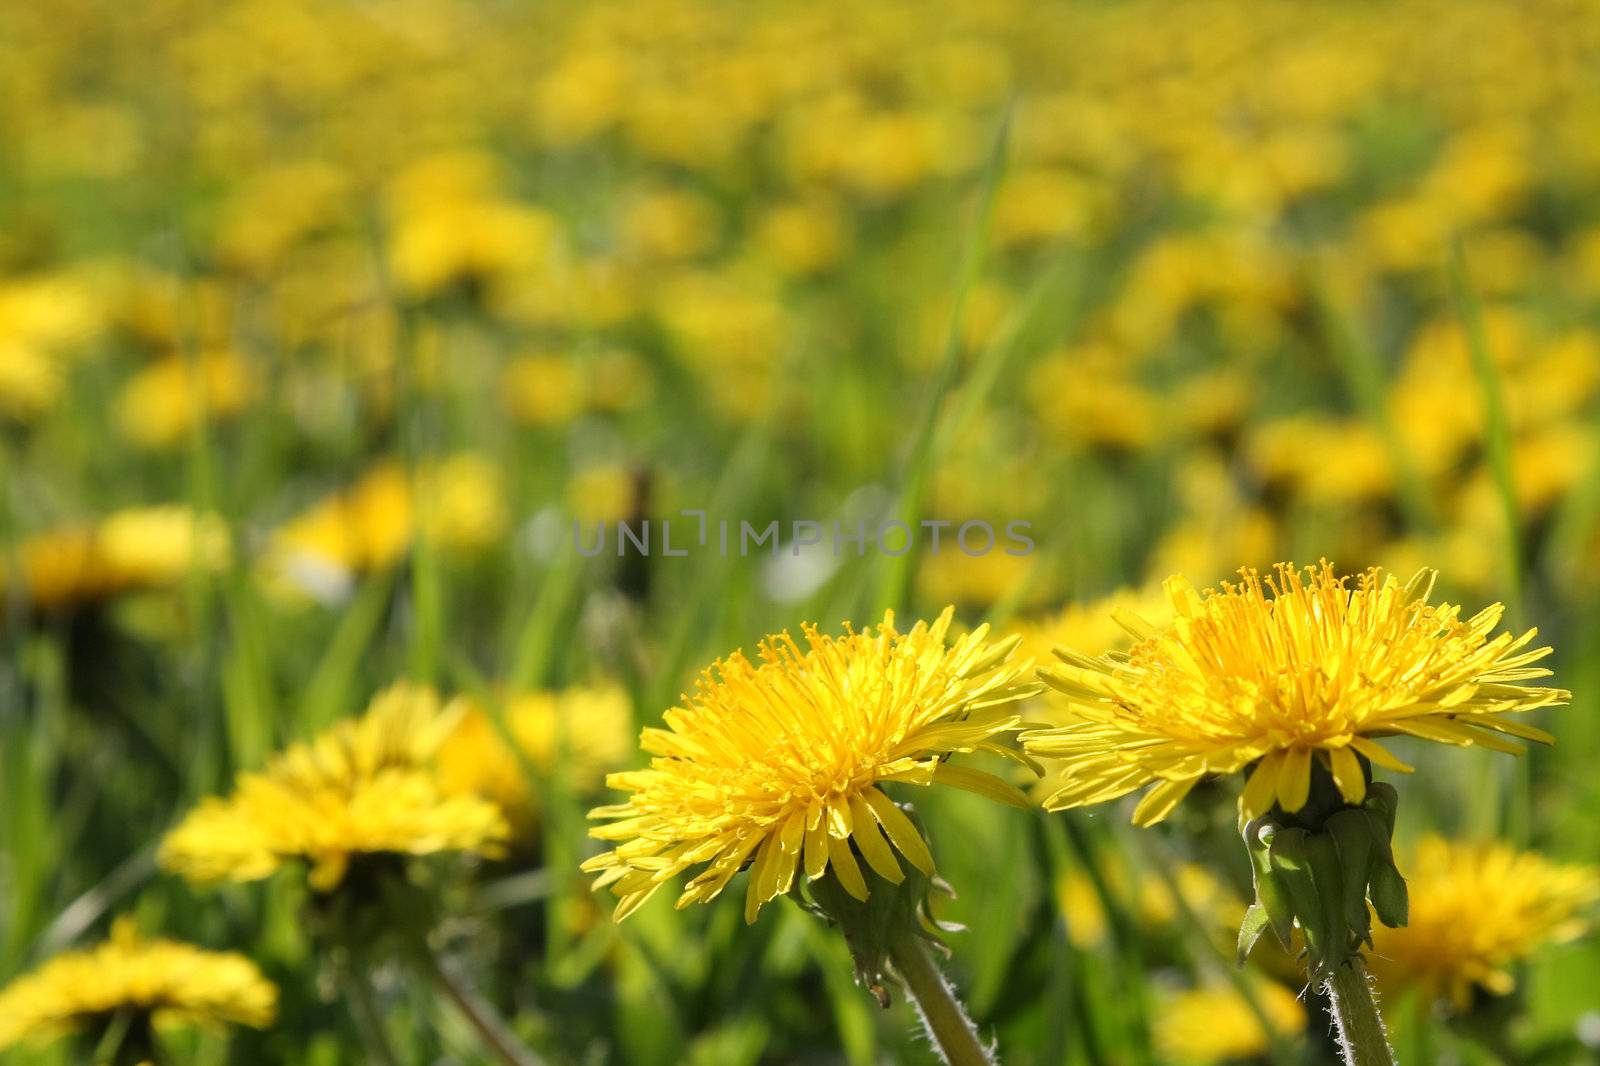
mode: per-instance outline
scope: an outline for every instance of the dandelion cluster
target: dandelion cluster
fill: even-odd
[[[1594,621],[1600,617],[1600,4],[1593,0],[1184,0],[587,0],[61,0],[0,5],[0,975],[0,1041],[62,1039],[17,1061],[318,1063],[915,1060],[934,1049],[950,1062],[1324,1060],[1331,1040],[1361,1066],[1397,1048],[1544,1062],[1584,1042],[1593,912]],[[792,533],[751,547],[717,542],[743,529]],[[958,530],[1008,531],[977,556]],[[655,542],[619,554],[624,524]]]

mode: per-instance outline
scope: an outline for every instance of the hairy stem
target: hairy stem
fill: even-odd
[[[1336,967],[1326,986],[1336,1026],[1338,1040],[1346,1066],[1395,1066],[1395,1059],[1380,1015],[1377,1009],[1364,963],[1359,953],[1353,953],[1349,959]]]
[[[997,1061],[984,1045],[954,990],[934,962],[926,941],[913,931],[905,930],[893,935],[888,945],[890,956],[933,1041],[947,1066],[996,1066]]]

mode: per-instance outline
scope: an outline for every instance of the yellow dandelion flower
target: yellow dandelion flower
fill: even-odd
[[[309,742],[296,744],[274,757],[264,771],[241,774],[230,798],[206,798],[163,842],[159,859],[165,868],[196,882],[249,881],[267,877],[291,860],[311,863],[311,884],[321,892],[337,887],[353,858],[374,854],[423,855],[451,850],[494,855],[509,833],[498,807],[476,796],[447,794],[434,767],[434,757],[465,707],[458,702],[443,706],[433,690],[400,684],[377,696],[364,716],[340,723]]]
[[[805,649],[785,633],[764,640],[758,666],[738,651],[703,673],[694,695],[664,715],[667,727],[645,729],[641,746],[655,757],[648,769],[610,775],[609,786],[632,793],[627,802],[595,809],[590,817],[616,821],[590,831],[599,839],[622,843],[583,864],[621,898],[616,918],[624,918],[682,870],[707,862],[678,898],[678,907],[714,898],[753,857],[744,913],[751,922],[765,903],[790,889],[800,868],[814,882],[830,870],[852,897],[865,900],[869,890],[856,858],[858,852],[878,875],[895,884],[905,879],[894,850],[926,874],[933,871],[933,857],[913,822],[879,787],[887,781],[918,785],[949,784],[1025,807],[1027,799],[1015,788],[990,774],[947,762],[952,752],[1010,752],[1000,741],[1022,721],[1009,706],[1037,690],[1024,679],[1031,663],[1015,659],[1016,638],[989,644],[986,625],[945,644],[954,611],[948,607],[932,625],[920,621],[909,632],[896,631],[891,611],[873,633],[847,627],[840,638],[804,626]]]
[[[1138,825],[1160,822],[1200,779],[1254,766],[1238,803],[1244,817],[1259,817],[1277,802],[1286,813],[1300,810],[1308,798],[1313,758],[1325,766],[1347,802],[1360,803],[1366,790],[1362,759],[1402,773],[1411,770],[1372,738],[1391,734],[1519,753],[1504,734],[1546,743],[1554,738],[1508,715],[1562,703],[1568,692],[1519,684],[1550,673],[1532,665],[1551,649],[1527,647],[1537,633],[1491,635],[1504,609],[1497,603],[1462,621],[1459,606],[1427,603],[1435,574],[1426,570],[1404,584],[1374,568],[1351,582],[1326,563],[1303,571],[1284,563],[1265,582],[1254,570],[1242,570],[1242,581],[1202,595],[1180,576],[1166,583],[1175,619],[1166,629],[1153,628],[1126,653],[1093,657],[1058,648],[1062,663],[1040,675],[1072,700],[1076,722],[1023,735],[1032,754],[1067,759],[1063,787],[1045,801],[1050,810],[1108,801],[1155,782],[1133,814]]]
[[[487,458],[473,453],[463,453],[420,465],[413,479],[399,462],[387,459],[379,462],[347,489],[327,497],[274,531],[263,564],[271,579],[310,592],[342,592],[353,574],[379,571],[398,564],[411,549],[419,526],[437,546],[451,552],[470,553],[484,549],[502,536],[509,521],[499,472]]]
[[[116,416],[120,430],[129,441],[141,447],[153,449],[172,448],[184,442],[202,418],[224,419],[239,415],[259,393],[255,373],[246,359],[235,352],[223,350],[205,353],[192,361],[177,355],[157,360],[131,378],[116,401]]]
[[[501,731],[480,708],[471,708],[463,715],[438,752],[439,775],[447,794],[476,794],[495,802],[515,829],[527,830],[537,809],[539,781],[530,781],[525,768],[547,775],[559,764],[571,787],[584,792],[594,792],[608,772],[625,764],[632,751],[633,723],[630,701],[625,691],[616,685],[577,687],[560,692],[520,693],[505,700],[505,729],[521,751],[520,757],[506,742]]]
[[[250,960],[239,954],[211,952],[180,941],[142,938],[129,918],[116,921],[109,940],[95,948],[60,955],[0,991],[0,1051],[24,1042],[43,1044],[65,1035],[107,1024],[120,1012],[135,1012],[159,1027],[195,1026],[214,1029],[228,1022],[260,1028],[271,1024],[276,1014],[277,991]]]
[[[1414,987],[1432,999],[1448,999],[1461,1008],[1468,1006],[1475,985],[1502,996],[1515,986],[1509,968],[1543,946],[1576,938],[1592,928],[1583,912],[1600,901],[1600,867],[1558,864],[1532,852],[1521,852],[1502,842],[1462,843],[1429,836],[1420,841],[1408,865],[1409,923],[1401,928],[1376,927],[1369,962],[1382,987],[1395,991]]]
[[[215,572],[226,566],[230,553],[227,529],[219,515],[199,513],[177,504],[118,510],[96,524],[70,526],[41,533],[20,543],[14,567],[0,567],[0,592],[19,583],[34,609],[52,611],[98,602],[125,592],[174,586],[191,572]]]
[[[1218,986],[1187,991],[1173,996],[1164,1003],[1157,1017],[1155,1037],[1161,1061],[1188,1064],[1215,1063],[1259,1056],[1268,1050],[1271,1042],[1262,1016],[1279,1037],[1289,1037],[1304,1030],[1306,1019],[1304,1008],[1294,993],[1275,982],[1261,981],[1253,985],[1254,1007],[1233,986]]]

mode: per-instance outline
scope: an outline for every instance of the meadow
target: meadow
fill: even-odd
[[[639,1064],[1074,1064],[1584,1064],[1600,1056],[1600,776],[1600,229],[1600,7],[1585,0],[929,0],[594,0],[29,0],[0,5],[0,1064]],[[1339,975],[1366,966],[1387,1035],[1340,1036]],[[949,951],[905,938],[920,915]]]

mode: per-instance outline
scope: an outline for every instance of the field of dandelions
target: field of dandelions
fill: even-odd
[[[795,2],[710,0],[25,0],[0,5],[0,1065],[676,1065],[1593,1064],[1600,1040],[1600,423],[1600,8],[1588,0]],[[974,521],[1001,533],[985,552],[952,539]],[[741,540],[778,522],[778,544]]]

